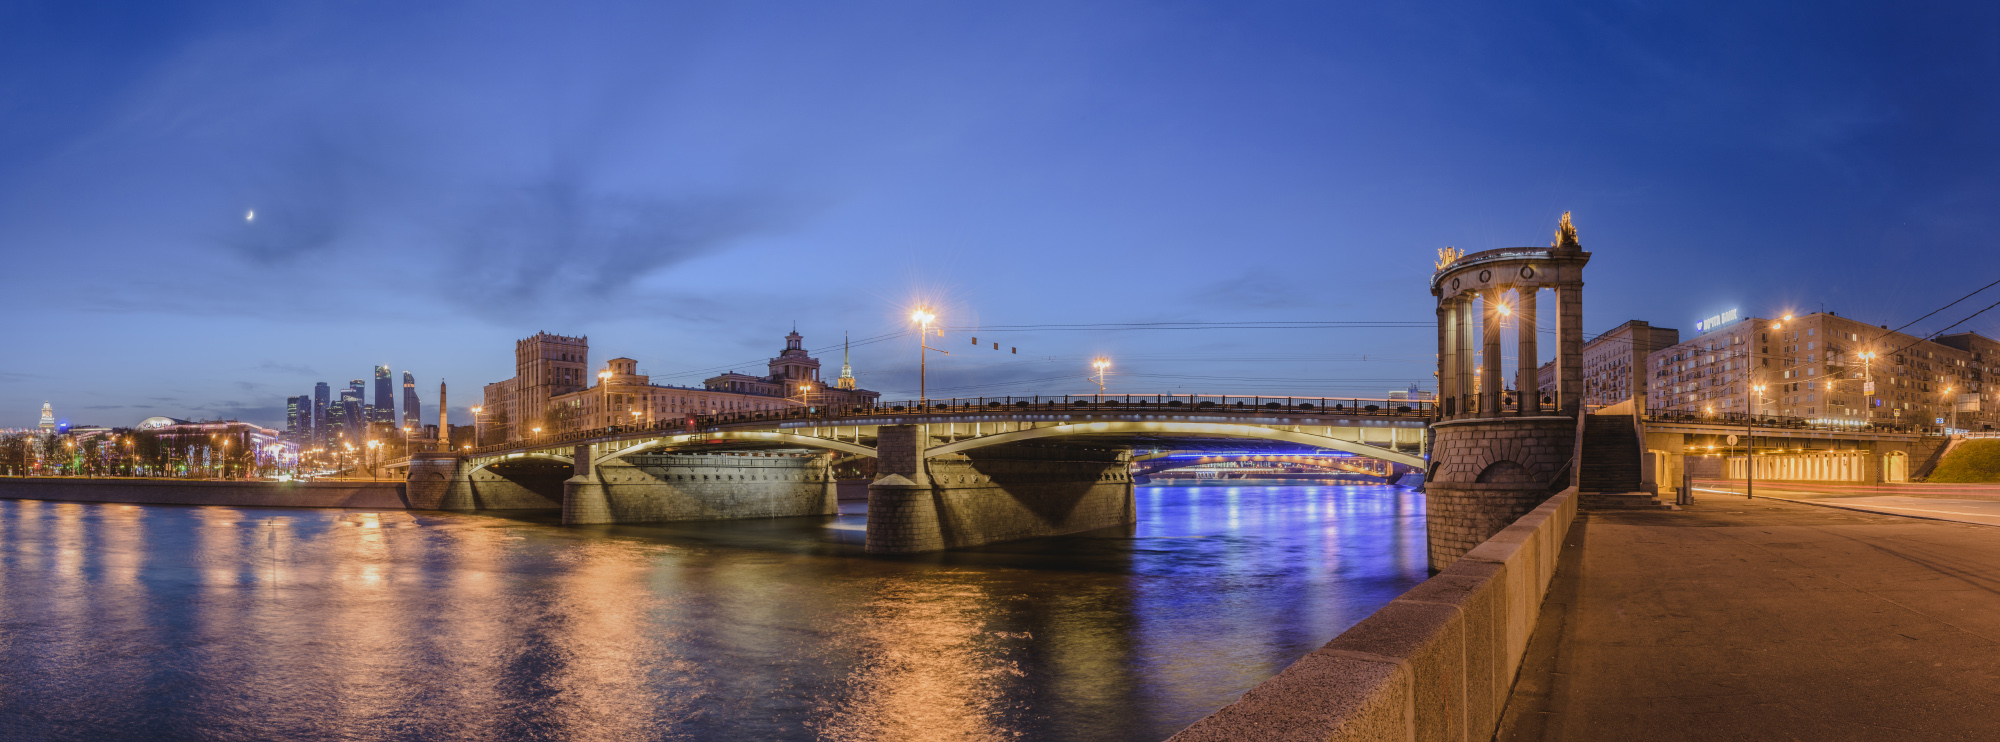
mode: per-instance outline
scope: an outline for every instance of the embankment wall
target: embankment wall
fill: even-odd
[[[336,507],[382,509],[407,509],[403,480],[324,480],[297,482],[158,479],[138,478],[0,477],[0,498],[80,502],[180,505],[212,505],[242,507]]]
[[[1450,740],[1489,739],[1494,735],[1559,557],[1563,539],[1576,514],[1576,491],[1573,487],[1545,501],[1429,579],[1224,708],[1200,720],[1171,738],[1171,742],[1205,742],[1225,740]]]

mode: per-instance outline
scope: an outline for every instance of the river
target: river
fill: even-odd
[[[861,552],[862,505],[844,504],[842,516],[644,526],[562,527],[546,521],[466,514],[110,505],[0,500],[0,740],[1159,740],[1239,696],[1426,577],[1423,495],[1397,486],[1140,487],[1137,527],[908,558],[871,558]]]

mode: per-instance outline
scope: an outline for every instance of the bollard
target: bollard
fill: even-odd
[[[1684,465],[1682,473],[1682,480],[1680,489],[1677,495],[1677,505],[1693,505],[1692,490],[1692,483],[1693,479],[1691,470]]]

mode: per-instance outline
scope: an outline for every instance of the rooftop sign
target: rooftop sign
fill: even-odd
[[[1738,309],[1732,309],[1696,323],[1695,327],[1698,334],[1707,332],[1734,321],[1738,318]]]

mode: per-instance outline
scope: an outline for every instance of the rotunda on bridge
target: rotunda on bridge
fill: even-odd
[[[1549,248],[1504,248],[1468,254],[1443,249],[1429,287],[1437,301],[1439,401],[1426,483],[1431,568],[1440,570],[1572,482],[1578,421],[1583,413],[1582,270],[1591,256],[1582,250],[1568,213],[1564,213]],[[1537,382],[1538,301],[1543,290],[1551,291],[1556,305],[1556,387],[1544,390]],[[1507,370],[1501,344],[1509,333],[1516,341],[1515,363]]]

